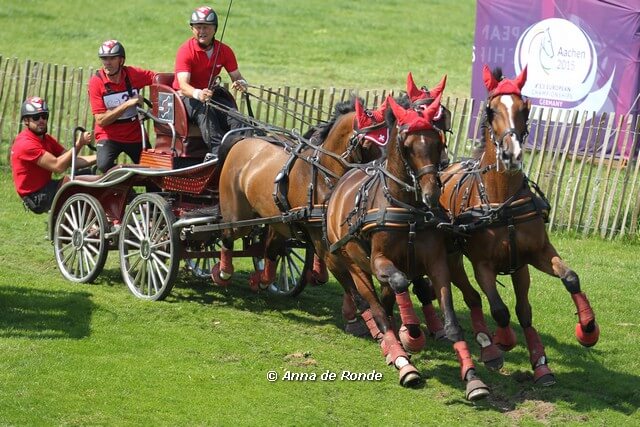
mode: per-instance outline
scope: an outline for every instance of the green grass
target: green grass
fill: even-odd
[[[407,71],[412,71],[418,84],[435,85],[443,74],[449,74],[447,96],[467,97],[469,93],[475,10],[475,0],[386,1],[373,3],[368,1],[253,0],[233,3],[224,37],[236,52],[242,72],[251,84],[271,86],[356,88],[361,89],[401,89],[405,87]],[[190,36],[188,20],[196,3],[187,0],[118,2],[107,7],[99,0],[42,0],[35,3],[28,1],[5,0],[0,9],[0,55],[74,66],[98,67],[97,50],[103,40],[118,38],[125,46],[129,64],[161,71],[172,71],[177,47]],[[220,36],[228,5],[227,1],[211,3],[220,15]]]
[[[552,424],[631,425],[639,423],[638,360],[640,325],[637,320],[640,274],[637,268],[638,245],[554,235],[557,247],[578,273],[596,311],[602,332],[601,341],[592,349],[581,348],[572,335],[576,319],[572,302],[560,282],[534,272],[531,293],[535,325],[541,336],[558,382],[553,388],[537,388],[531,382],[528,358],[521,330],[516,327],[519,344],[508,356],[501,374],[478,367],[479,374],[492,389],[491,399],[475,404],[466,403],[452,346],[429,340],[427,350],[413,357],[416,367],[428,378],[425,386],[413,391],[398,386],[396,371],[385,365],[375,342],[344,335],[340,313],[341,291],[333,280],[326,287],[306,289],[297,299],[279,298],[269,294],[251,294],[246,282],[248,262],[238,265],[233,285],[225,291],[182,274],[166,302],[148,303],[133,298],[121,280],[115,252],[111,253],[105,270],[95,285],[75,285],[65,281],[56,269],[51,244],[44,239],[46,217],[25,213],[12,188],[10,172],[3,168],[0,175],[0,303],[0,424],[15,425],[230,425],[325,425],[329,424],[362,425],[469,424],[522,425]],[[269,383],[266,379],[268,370],[282,375],[287,371],[298,373],[382,372],[383,378],[378,382],[317,381]],[[470,331],[469,314],[456,290],[455,297],[462,326]],[[510,307],[515,303],[507,278],[502,280],[508,288],[499,290]],[[471,342],[472,351],[477,359],[478,350]]]
[[[534,271],[531,292],[535,326],[540,334],[559,384],[544,390],[532,385],[523,335],[517,326],[519,345],[507,356],[503,372],[495,373],[478,366],[479,374],[492,389],[491,399],[475,404],[466,403],[453,350],[449,344],[428,340],[428,349],[412,358],[427,381],[425,386],[411,391],[398,386],[396,371],[385,365],[376,343],[344,335],[340,312],[341,292],[335,280],[320,288],[307,288],[296,300],[250,292],[247,283],[248,261],[239,262],[233,285],[225,291],[182,274],[166,302],[146,303],[132,297],[121,279],[115,251],[109,255],[106,269],[94,285],[75,285],[63,280],[56,267],[51,244],[45,238],[46,217],[26,213],[12,187],[10,171],[0,168],[0,425],[446,425],[640,425],[638,381],[640,343],[638,242],[604,241],[557,234],[551,236],[562,254],[577,271],[595,309],[602,332],[601,341],[592,349],[584,349],[574,340],[575,309],[561,283]],[[455,1],[279,1],[235,2],[224,39],[236,49],[243,72],[252,84],[303,87],[403,88],[407,72],[412,70],[418,84],[435,84],[443,73],[449,73],[447,94],[462,97],[468,96],[475,1]],[[4,1],[0,10],[0,55],[82,67],[99,66],[95,53],[103,39],[118,38],[125,44],[130,64],[166,71],[172,70],[175,48],[189,36],[187,20],[194,3],[181,0],[109,4],[90,0],[22,2]],[[382,372],[380,382],[267,382],[266,374],[343,372]],[[464,330],[470,331],[469,315],[457,290],[453,292]],[[513,309],[514,297],[506,278],[502,297]],[[222,16],[228,4],[215,4]],[[479,351],[470,343],[475,359]]]

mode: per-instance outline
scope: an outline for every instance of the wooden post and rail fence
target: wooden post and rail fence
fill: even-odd
[[[638,160],[640,123],[638,115],[606,113],[597,114],[583,111],[534,108],[529,115],[530,134],[525,155],[525,171],[529,178],[537,183],[552,205],[549,228],[555,230],[570,230],[585,236],[599,236],[606,239],[625,237],[637,238],[640,234],[640,164]],[[7,167],[11,142],[21,128],[19,113],[22,101],[28,96],[39,96],[47,100],[50,111],[49,132],[65,146],[71,146],[74,127],[92,128],[93,120],[87,94],[87,83],[94,70],[0,56],[0,165]],[[262,86],[249,91],[266,102],[252,103],[256,119],[282,128],[306,131],[310,125],[329,120],[335,104],[355,94],[364,99],[367,107],[376,107],[392,90],[317,89]],[[478,116],[483,100],[448,98],[443,102],[452,113],[452,133],[448,138],[448,150],[452,161],[471,156],[480,133]],[[247,106],[243,97],[237,96],[240,111],[247,112]],[[282,113],[278,106],[294,113],[294,117]],[[618,148],[612,152],[612,144]]]

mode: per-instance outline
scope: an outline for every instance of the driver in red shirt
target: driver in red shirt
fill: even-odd
[[[214,39],[218,26],[218,17],[214,10],[206,5],[194,10],[191,16],[190,25],[193,36],[179,47],[176,57],[173,88],[181,93],[188,114],[192,122],[199,126],[204,140],[213,155],[217,156],[220,144],[225,133],[232,129],[241,128],[243,124],[229,115],[212,107],[207,107],[206,102],[210,100],[231,109],[235,109],[234,103],[222,94],[219,87],[212,88],[211,83],[215,77],[219,75],[223,67],[232,80],[232,87],[237,90],[247,91],[247,83],[240,72],[234,52],[229,46]]]
[[[61,179],[52,179],[52,172],[63,173],[72,163],[72,150],[66,150],[57,140],[47,133],[48,127],[49,110],[46,102],[38,97],[29,97],[23,103],[21,109],[21,119],[25,127],[16,137],[11,148],[11,163],[14,185],[17,192],[26,207],[35,213],[40,214],[49,211]],[[96,163],[96,155],[78,156],[76,160],[76,169],[85,168]],[[75,144],[77,151],[92,141],[91,132],[84,132]]]
[[[95,120],[95,137],[97,144],[97,166],[100,171],[105,172],[114,166],[118,156],[123,152],[127,154],[134,163],[139,163],[142,146],[142,133],[140,124],[137,118],[136,105],[142,106],[144,100],[140,93],[141,89],[152,84],[155,72],[135,67],[124,65],[126,56],[124,46],[116,40],[107,40],[100,46],[98,55],[102,62],[102,69],[98,70],[88,83],[89,100]]]

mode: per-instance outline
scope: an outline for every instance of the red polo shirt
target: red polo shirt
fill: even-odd
[[[138,94],[142,88],[152,84],[155,73],[151,71],[129,66],[123,66],[120,81],[116,84],[109,81],[102,69],[92,76],[88,84],[89,98],[93,115],[100,114],[116,107],[123,102],[129,99],[129,95],[124,76],[128,76],[133,94]],[[103,127],[95,124],[94,132],[96,141],[109,140],[125,143],[140,143],[142,139],[140,124],[136,118],[136,111],[134,106],[124,114],[118,121]]]
[[[52,172],[37,165],[38,160],[46,151],[57,157],[66,151],[53,137],[47,134],[41,139],[29,129],[27,127],[17,135],[11,148],[11,160],[13,180],[16,191],[22,197],[26,195],[40,190],[48,184],[52,178]]]
[[[175,64],[175,73],[184,72],[190,72],[190,83],[194,88],[201,89],[207,88],[212,75],[212,71],[215,61],[215,69],[212,76],[214,77],[220,74],[222,67],[229,73],[238,70],[238,64],[234,52],[229,46],[214,39],[214,45],[213,52],[210,58],[207,55],[206,51],[201,48],[195,38],[191,38],[181,45],[177,52]],[[180,89],[178,81],[174,76],[173,87],[176,91]]]

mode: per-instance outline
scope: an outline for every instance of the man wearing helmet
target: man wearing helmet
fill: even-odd
[[[101,45],[98,52],[98,56],[102,63],[102,67],[89,81],[88,85],[89,99],[95,120],[95,138],[98,146],[97,163],[98,169],[104,172],[114,166],[117,158],[122,152],[126,153],[134,163],[139,163],[142,147],[142,132],[141,127],[137,119],[136,106],[143,104],[143,98],[140,94],[141,89],[152,84],[155,72],[135,67],[124,65],[126,57],[124,47],[118,40],[108,40]]]
[[[206,102],[212,99],[217,103],[230,108],[235,108],[233,102],[224,96],[218,95],[216,88],[212,88],[212,82],[224,66],[232,81],[232,87],[237,90],[246,91],[247,83],[240,73],[234,52],[229,46],[214,38],[218,27],[218,18],[212,7],[204,6],[194,10],[191,16],[190,24],[193,37],[181,45],[177,52],[175,66],[175,75],[173,87],[181,93],[188,114],[192,121],[198,125],[205,141],[208,145],[212,154],[217,155],[224,133],[231,129],[242,127],[242,123],[226,114],[214,108],[206,108]]]
[[[25,127],[16,137],[11,148],[11,162],[14,185],[18,194],[23,200],[24,205],[35,213],[40,214],[48,211],[61,181],[52,179],[52,172],[63,173],[72,163],[72,150],[67,150],[48,134],[48,124],[49,110],[46,102],[38,97],[28,97],[22,105],[21,110],[21,119]],[[96,155],[77,156],[76,163],[77,168],[86,168],[96,163]],[[75,143],[75,147],[78,152],[85,145],[89,144],[92,139],[91,132],[83,132]]]

